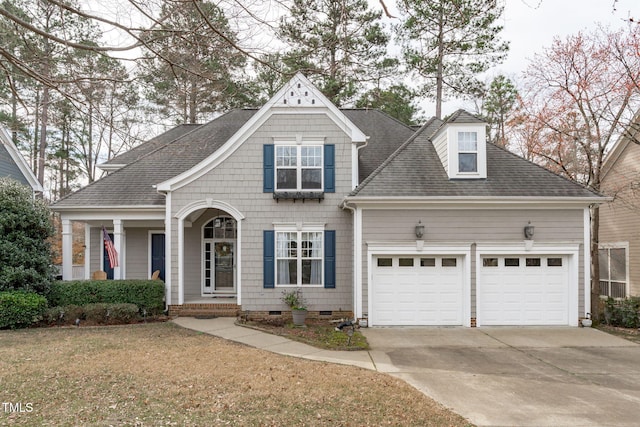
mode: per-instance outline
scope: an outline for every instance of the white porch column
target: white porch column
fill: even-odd
[[[114,235],[114,246],[118,256],[118,266],[114,268],[114,280],[120,280],[124,278],[121,275],[123,263],[124,260],[122,255],[123,253],[122,243],[122,239],[123,227],[121,219],[113,219]]]
[[[62,219],[62,259],[63,265],[62,272],[63,280],[73,280],[73,249],[72,222],[67,219]]]
[[[178,230],[177,228],[178,236],[178,304],[183,306],[184,302],[184,221],[181,217],[178,221]]]

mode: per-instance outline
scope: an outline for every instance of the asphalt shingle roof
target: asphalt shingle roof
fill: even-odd
[[[186,132],[183,126],[172,137],[171,131],[154,138],[149,145],[126,159],[132,162],[55,203],[53,207],[84,206],[163,206],[166,200],[153,186],[174,177],[195,166],[218,149],[256,113],[255,108],[244,110],[235,110]],[[345,115],[359,128],[370,136],[369,144],[360,151],[361,157],[360,167],[365,171],[360,174],[364,177],[371,172],[404,142],[413,132],[410,128],[387,115],[375,110],[344,110]],[[182,136],[174,137],[181,132]],[[110,163],[116,163],[115,159]]]
[[[153,186],[177,175],[194,166],[218,149],[254,115],[257,110],[232,110],[232,111],[199,127],[191,132],[160,147],[138,160],[69,195],[55,203],[52,207],[81,206],[162,206],[166,203],[164,196],[158,193]]]
[[[138,160],[161,147],[201,126],[201,124],[182,124],[184,125],[179,125],[147,141],[111,159],[103,164],[106,165],[126,165]]]
[[[394,153],[350,195],[357,197],[545,197],[597,197],[597,194],[493,144],[487,143],[487,179],[449,179],[429,137],[443,124],[436,119],[432,119]],[[458,115],[454,119],[468,120],[468,116],[463,118]]]

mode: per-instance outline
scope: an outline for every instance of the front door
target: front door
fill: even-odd
[[[203,295],[226,294],[234,294],[236,291],[235,284],[236,256],[235,258],[236,244],[236,223],[234,219],[227,217],[219,217],[206,224],[203,230],[203,274],[202,291]]]

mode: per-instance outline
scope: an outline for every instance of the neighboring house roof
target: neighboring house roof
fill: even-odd
[[[2,128],[0,128],[0,177],[11,177],[17,181],[29,186],[36,192],[43,192],[43,188],[31,170],[28,164],[24,158],[14,145],[8,133]]]
[[[600,176],[601,183],[604,183],[609,173],[614,167],[624,152],[625,152],[631,143],[632,149],[639,145],[640,137],[640,110],[634,117],[630,124],[621,135],[607,155],[602,166]]]
[[[188,133],[198,128],[202,124],[181,124],[135,147],[130,150],[119,155],[100,165],[99,168],[106,170],[114,170],[138,160],[155,150]]]
[[[397,197],[452,197],[471,198],[524,197],[541,198],[550,197],[599,198],[597,194],[583,187],[530,162],[506,150],[491,144],[487,144],[487,179],[449,179],[432,143],[430,138],[443,124],[436,119],[432,119],[394,153],[350,195],[352,199],[378,197],[392,198]],[[458,123],[462,120],[470,120],[471,114],[451,116]]]

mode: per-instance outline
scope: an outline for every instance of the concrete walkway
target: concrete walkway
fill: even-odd
[[[236,325],[235,318],[225,318],[201,319],[189,317],[178,317],[172,321],[180,326],[258,348],[281,354],[307,359],[356,366],[372,370],[377,370],[368,352],[364,351],[335,351],[319,349],[306,344],[290,340],[283,337]]]

